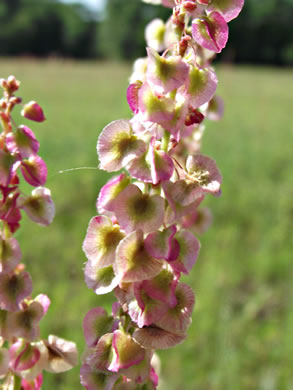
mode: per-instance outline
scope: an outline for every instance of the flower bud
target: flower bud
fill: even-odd
[[[4,110],[7,108],[7,102],[3,99],[1,99],[0,102],[0,108]]]
[[[10,100],[10,103],[14,105],[16,104],[20,104],[22,102],[22,98],[20,97],[14,97],[16,96],[12,97]]]
[[[190,36],[187,36],[183,37],[179,43],[179,53],[182,58],[184,56],[186,51],[188,47],[188,41],[191,39]]]
[[[4,121],[7,125],[9,122],[9,118],[7,114],[3,112],[0,113],[0,114],[2,121]],[[7,104],[5,104],[5,107],[7,107]]]
[[[40,358],[40,353],[39,349],[24,340],[18,340],[9,348],[10,365],[14,371],[18,372],[30,369],[37,363]]]
[[[172,25],[175,33],[178,40],[181,39],[183,31],[184,31],[185,24],[184,19],[184,14],[181,14],[179,10],[175,8],[171,19],[172,21]]]
[[[190,0],[192,1],[188,0],[190,1],[185,1],[183,2],[183,6],[186,11],[190,12],[194,11],[197,7],[196,2],[195,4],[195,0]]]
[[[188,126],[195,124],[200,124],[204,119],[204,115],[198,110],[191,107],[189,107],[189,111],[187,116],[186,117],[185,121],[185,125]]]
[[[23,109],[21,112],[21,115],[27,119],[32,120],[38,122],[42,122],[46,119],[45,118],[42,108],[34,101],[32,101],[23,106],[25,107]]]
[[[9,76],[7,80],[7,86],[9,90],[10,93],[13,93],[19,89],[20,83],[18,80],[16,80],[14,76]]]

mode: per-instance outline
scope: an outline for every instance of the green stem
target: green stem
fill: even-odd
[[[1,118],[1,125],[4,133],[7,133],[8,131],[7,123]]]
[[[161,147],[163,151],[167,153],[168,152],[168,148],[170,137],[170,133],[168,131],[164,130],[164,134],[162,140]]]
[[[2,221],[2,230],[3,236],[7,239],[11,237],[11,235],[12,235],[8,225],[6,221]]]
[[[21,390],[21,377],[20,377],[16,375],[14,375],[14,383],[13,390]]]

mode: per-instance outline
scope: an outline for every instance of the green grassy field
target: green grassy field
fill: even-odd
[[[222,67],[217,69],[220,82],[219,91],[226,103],[225,117],[218,123],[208,123],[202,151],[216,159],[224,177],[223,194],[220,198],[210,198],[205,201],[213,209],[214,223],[210,230],[201,238],[202,249],[197,263],[191,276],[185,279],[196,291],[197,301],[192,324],[186,342],[176,348],[160,353],[162,364],[162,390],[293,390],[293,242],[292,238],[293,206],[293,129],[292,110],[293,70],[253,68]],[[131,67],[127,65],[105,63],[41,62],[18,60],[0,60],[0,78],[13,74],[22,81],[21,95],[28,100],[37,100],[44,108],[48,120],[42,124],[31,125],[41,142],[40,154],[48,164],[49,178],[47,185],[52,191],[57,209],[56,221],[48,228],[42,228],[25,219],[18,235],[23,251],[24,261],[33,275],[35,295],[43,291],[51,297],[52,305],[42,324],[42,335],[51,333],[76,341],[81,354],[84,346],[81,324],[85,313],[94,306],[112,304],[112,296],[97,296],[84,285],[82,269],[85,261],[81,248],[89,218],[95,214],[95,200],[100,188],[109,176],[97,170],[81,170],[59,174],[60,170],[85,166],[97,167],[96,142],[98,134],[106,124],[113,120],[131,116],[124,96]],[[45,374],[44,390],[80,390],[78,367],[68,373],[60,375]]]

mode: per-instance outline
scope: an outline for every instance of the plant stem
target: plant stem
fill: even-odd
[[[170,133],[168,131],[164,130],[164,134],[162,140],[161,146],[163,151],[167,153],[168,152],[168,148],[170,137]]]
[[[21,377],[20,377],[16,375],[14,375],[14,383],[13,390],[20,390],[21,388]]]

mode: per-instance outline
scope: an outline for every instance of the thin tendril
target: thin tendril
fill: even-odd
[[[96,167],[76,167],[78,168],[73,168],[62,170],[59,171],[54,174],[51,175],[47,177],[47,183],[51,181],[51,179],[55,178],[61,174],[73,171],[86,170],[97,170],[100,168]]]
[[[100,168],[96,167],[78,167],[76,168],[72,168],[58,171],[57,175],[58,174],[61,174],[73,171],[80,170],[97,170]]]

